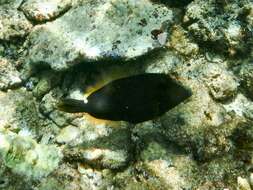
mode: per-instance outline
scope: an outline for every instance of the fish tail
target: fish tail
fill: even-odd
[[[86,112],[87,110],[87,105],[83,100],[67,99],[62,99],[58,102],[57,106],[59,110],[66,112],[71,113]]]

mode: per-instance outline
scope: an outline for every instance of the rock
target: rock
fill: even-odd
[[[129,0],[120,1],[114,0],[109,0],[105,1],[86,1],[81,5],[70,10],[60,18],[52,22],[35,27],[29,37],[29,44],[31,44],[27,61],[31,64],[37,63],[50,65],[53,70],[64,70],[83,61],[95,61],[107,59],[113,60],[118,59],[128,60],[142,55],[164,45],[159,43],[157,36],[163,32],[167,32],[171,23],[173,22],[173,12],[163,5],[152,3],[146,0],[135,1]]]
[[[56,179],[57,178],[51,177],[53,178],[47,178],[41,181],[41,182],[37,187],[38,190],[47,190],[51,189],[60,190],[65,190],[63,183],[62,185],[62,180],[61,182]],[[73,190],[77,190],[75,189],[73,188]]]
[[[1,5],[8,3],[9,0],[4,0],[0,2],[0,6]]]
[[[42,179],[38,185],[37,184],[36,189],[41,190],[47,190],[51,189],[60,190],[71,190],[69,189],[76,190],[80,190],[83,183],[87,182],[85,181],[80,182],[81,180],[81,176],[77,169],[75,168],[71,165],[67,163],[63,163],[47,177]]]
[[[71,1],[69,0],[45,0],[41,1],[37,0],[26,0],[22,5],[20,8],[24,13],[31,21],[40,22],[44,22],[49,21],[56,18],[57,17],[61,14],[68,10],[71,6]]]
[[[137,158],[136,163],[133,170],[130,175],[137,176],[141,184],[146,184],[153,189],[179,189],[181,188],[190,189],[196,186],[197,179],[194,173],[197,169],[196,163],[189,154],[185,154],[184,150],[171,141],[169,138],[162,134],[161,124],[157,121],[146,121],[136,125],[132,132],[132,138],[136,145],[136,152],[139,153]],[[139,186],[139,184],[134,184],[130,178],[130,181],[125,183],[130,190],[134,186]]]
[[[2,57],[3,56],[5,52],[4,53],[5,50],[5,46],[4,48],[3,44],[0,44],[0,56]]]
[[[234,189],[236,179],[235,177],[239,175],[243,175],[243,171],[236,169],[242,166],[242,161],[232,158],[231,155],[221,152],[220,156],[208,157],[211,160],[203,162],[197,162],[192,155],[188,151],[184,151],[184,146],[179,147],[168,138],[161,133],[161,126],[157,125],[157,122],[145,122],[137,125],[133,132],[136,137],[137,151],[141,153],[133,169],[129,169],[129,173],[119,174],[115,177],[117,181],[115,185],[119,183],[121,188],[126,186],[129,189],[145,184],[153,189],[178,189],[182,188],[189,189],[215,189],[219,188],[221,189],[228,188]],[[229,180],[224,180],[224,176],[230,176]],[[139,183],[135,182],[132,178],[136,178],[137,176]],[[219,133],[219,129],[215,130]],[[205,136],[209,136],[208,132]],[[213,147],[220,147],[217,145]],[[119,177],[123,174],[122,178]],[[219,134],[215,135],[219,137]]]
[[[200,140],[197,148],[198,155],[200,159],[202,159],[206,160],[227,154],[230,154],[234,152],[236,148],[235,145],[235,140],[231,137],[239,130],[241,126],[246,125],[244,120],[242,118],[238,117],[239,118],[234,118],[216,127],[209,127],[204,130],[202,134],[203,136],[203,141]]]
[[[249,4],[245,6],[245,11],[248,12],[246,19],[246,20],[249,25],[249,26],[253,26],[253,3],[252,2],[250,3]]]
[[[0,91],[0,189],[13,190],[34,189],[39,190],[124,189],[128,190],[137,189],[196,189],[200,190],[229,189],[248,189],[252,182],[251,176],[253,160],[253,138],[252,65],[252,3],[248,0],[183,0],[179,1],[163,0],[159,1],[143,0],[138,1],[130,0],[61,0],[41,0],[0,0],[0,64],[0,83],[3,87]],[[62,97],[84,100],[90,93],[112,80],[140,73],[166,73],[174,80],[192,91],[191,97],[160,117],[135,125],[124,122],[98,120],[85,113],[70,114],[57,110],[57,101]],[[43,6],[57,5],[51,9],[39,9]],[[21,78],[23,82],[16,82],[16,77]],[[26,18],[32,21],[33,27]]]
[[[240,154],[238,158],[242,158],[245,156],[251,157],[251,160],[248,162],[252,164],[253,160],[252,159],[252,155],[251,151],[253,136],[252,134],[253,130],[252,125],[252,121],[250,120],[245,120],[245,121],[240,123],[240,124],[236,129],[231,137],[235,146],[237,147],[238,152],[240,152]]]
[[[46,94],[45,94],[40,103],[39,107],[41,112],[46,115],[51,115],[49,114],[53,112],[56,111],[57,102],[58,98],[62,95],[62,93],[59,88],[56,88],[50,91]]]
[[[249,179],[250,184],[252,187],[253,183],[253,173],[251,173]]]
[[[22,0],[1,0],[0,5],[6,7],[11,7],[17,9],[20,5],[22,2]]]
[[[179,105],[175,108],[169,111],[163,116],[160,119],[162,125],[161,128],[164,135],[168,137],[172,141],[179,145],[191,150],[196,157],[196,159],[204,160],[208,158],[214,157],[220,154],[224,154],[224,151],[230,151],[231,143],[226,134],[231,134],[236,126],[236,124],[232,124],[232,129],[230,126],[224,129],[225,142],[215,141],[213,142],[218,142],[218,144],[212,144],[214,136],[211,135],[212,133],[216,134],[217,132],[222,140],[224,138],[219,126],[226,122],[226,121],[230,120],[230,117],[226,115],[225,109],[221,106],[215,103],[210,97],[208,93],[203,84],[193,82],[192,89],[195,93],[188,101]],[[205,149],[206,146],[209,149]],[[209,133],[210,135],[205,135]]]
[[[39,81],[40,80],[36,77],[30,77],[25,83],[24,85],[27,91],[32,91],[38,83]]]
[[[192,1],[187,7],[187,11],[184,17],[184,22],[188,22],[192,19],[200,19],[207,15],[208,13],[213,12],[215,11],[214,7],[215,5],[215,1],[209,0],[211,1],[206,1],[204,2],[199,0],[197,1]]]
[[[249,47],[251,46],[249,45],[253,43],[252,35],[253,37],[253,29],[252,31],[253,25],[253,2],[248,2],[248,4],[244,6],[244,11],[245,11],[247,16],[246,17],[246,21],[248,25],[247,26],[249,29],[248,34],[250,37],[249,42],[248,40]],[[251,56],[252,59],[253,55],[253,48],[251,48],[247,49],[250,50],[246,52],[248,53],[249,52]]]
[[[27,92],[24,88],[17,90],[10,90],[6,93],[0,91],[0,128],[4,128],[17,133],[24,136],[28,136],[36,139],[36,140],[40,139],[42,141],[46,144],[53,140],[54,135],[58,133],[58,127],[52,122],[41,115],[38,109],[38,105],[31,93]]]
[[[169,42],[169,46],[173,48],[178,52],[183,55],[188,56],[192,56],[196,55],[199,51],[199,45],[191,41],[191,38],[190,40],[188,36],[187,38],[187,33],[183,28],[179,26],[175,26],[172,31],[171,37]]]
[[[9,190],[13,189],[17,190],[28,189],[32,186],[32,182],[28,180],[23,176],[13,173],[4,163],[2,159],[0,159],[0,173],[1,181],[0,188],[3,189]]]
[[[154,174],[154,176],[157,176],[166,182],[166,185],[168,189],[175,190],[179,189],[184,186],[185,186],[185,181],[180,174],[174,167],[170,167],[166,161],[162,160],[154,160],[147,164],[150,169]]]
[[[141,153],[141,158],[144,162],[141,166],[147,173],[148,178],[155,177],[160,181],[163,188],[175,190],[182,188],[191,188],[189,185],[189,180],[191,180],[191,183],[194,183],[194,177],[191,172],[193,172],[192,168],[196,167],[194,161],[190,159],[190,158],[183,154],[178,153],[169,143],[164,144],[160,142],[150,141],[152,142],[147,143],[148,145]],[[189,165],[186,169],[186,162]],[[149,184],[152,181],[147,180]],[[169,148],[170,147],[169,151],[165,147]]]
[[[216,64],[206,64],[201,68],[203,75],[203,79],[208,88],[210,93],[216,101],[217,100],[226,100],[235,95],[237,91],[238,83],[234,75],[221,66],[220,66]]]
[[[189,4],[186,9],[186,13],[184,17],[184,22],[189,24],[188,29],[191,34],[201,43],[205,46],[212,48],[220,52],[224,52],[229,54],[234,55],[239,52],[243,52],[247,51],[247,40],[251,40],[251,37],[247,36],[243,31],[247,31],[248,29],[243,27],[245,20],[240,21],[240,20],[235,18],[240,17],[240,5],[234,1],[226,2],[226,3],[214,0],[210,0],[206,1],[197,0]],[[244,3],[245,7],[247,4],[247,0]]]
[[[154,141],[152,134],[149,134],[149,138],[141,149],[137,150],[141,152],[141,160],[138,159],[133,167],[130,167],[123,171],[118,173],[114,178],[113,184],[120,189],[170,189],[175,190],[184,188],[189,189],[197,187],[196,185],[197,179],[194,172],[197,172],[196,163],[188,156],[181,152],[180,148],[176,150],[174,146],[167,142],[167,143],[162,141],[164,140],[163,136],[158,137],[156,141]],[[132,180],[137,178],[139,180]]]
[[[229,45],[229,51],[232,55],[234,50],[235,51],[237,51],[233,48],[237,47],[239,48],[241,44],[238,43],[242,43],[242,41],[244,37],[244,32],[240,22],[236,21],[232,22],[230,22],[227,27],[227,28],[224,29],[224,35],[227,40],[227,41]]]
[[[231,140],[229,137],[235,130],[243,119],[243,114],[236,116],[230,116],[221,104],[214,102],[209,92],[212,86],[219,87],[219,92],[214,91],[214,95],[219,98],[229,98],[237,92],[237,86],[238,84],[234,75],[226,70],[223,66],[223,62],[218,66],[215,64],[208,61],[203,57],[199,57],[185,61],[180,56],[176,56],[174,53],[164,52],[159,56],[159,59],[155,60],[149,59],[152,64],[149,65],[145,68],[147,72],[155,72],[168,73],[175,80],[179,82],[188,88],[190,88],[193,94],[190,98],[183,102],[173,109],[169,111],[155,121],[157,122],[162,134],[164,134],[171,141],[185,148],[185,150],[191,150],[196,160],[204,160],[214,158],[219,155],[231,152],[235,149]],[[212,79],[213,73],[217,73],[217,78]],[[223,84],[226,80],[231,82],[227,85]],[[208,85],[204,85],[206,84],[200,80],[205,80]],[[202,79],[206,76],[206,80]],[[204,73],[204,68],[206,69]],[[239,123],[236,122],[237,119]]]
[[[159,145],[154,148],[148,147],[150,154],[154,156],[153,159],[142,160],[142,162],[138,161],[134,168],[129,168],[123,172],[114,177],[115,182],[113,184],[120,189],[124,187],[124,189],[134,189],[138,187],[142,187],[142,189],[179,189],[183,188],[188,189],[197,189],[201,190],[212,189],[236,189],[237,185],[235,182],[236,181],[236,177],[244,174],[243,172],[238,170],[237,168],[242,166],[241,162],[228,156],[226,157],[217,158],[211,161],[202,163],[195,162],[190,155],[183,153],[179,147],[175,148],[175,145],[170,143],[161,144],[161,137],[158,141]],[[156,148],[162,149],[162,152],[167,152],[167,158],[163,155],[159,155]],[[227,176],[231,177],[227,180],[223,178]],[[146,152],[146,147],[142,150]],[[171,176],[168,180],[165,178]],[[169,155],[170,160],[167,160]],[[138,181],[134,180],[136,177]],[[151,142],[152,145],[155,142]]]
[[[236,181],[237,176],[245,175],[246,174],[243,170],[238,170],[238,167],[242,167],[242,162],[234,158],[229,155],[225,156],[223,155],[222,157],[218,157],[208,162],[206,162],[200,165],[199,169],[200,173],[196,175],[201,176],[202,183],[200,184],[209,184],[205,189],[209,189],[207,187],[209,186],[210,189],[236,189],[237,186]],[[226,176],[230,176],[229,179],[225,180]]]
[[[249,183],[247,179],[240,177],[237,178],[238,188],[236,189],[241,190],[251,190],[250,184]]]
[[[52,121],[58,126],[61,127],[68,126],[73,119],[75,119],[76,116],[72,114],[66,113],[58,110],[57,107],[57,103],[59,99],[62,95],[62,93],[59,88],[55,88],[45,95],[42,99],[39,106],[40,111],[43,115],[47,117]]]
[[[253,67],[252,62],[248,62],[250,63],[243,64],[240,68],[239,74],[239,78],[241,82],[242,85],[248,94],[249,97],[252,98],[253,98]]]
[[[6,40],[8,41],[20,38],[24,38],[30,31],[32,28],[32,24],[27,20],[25,16],[22,12],[18,11],[11,7],[7,7],[7,9],[5,6],[1,7],[0,8],[0,40]]]
[[[39,77],[39,81],[36,86],[33,90],[33,94],[36,98],[41,99],[42,99],[45,94],[46,94],[52,89],[56,86],[58,85],[61,80],[61,73],[57,73],[46,71],[36,75]]]
[[[145,72],[150,73],[162,73],[171,74],[171,73],[176,71],[178,67],[182,66],[184,64],[183,61],[175,52],[169,51],[165,50],[167,51],[161,52],[156,54],[156,56],[149,58],[151,57],[146,58],[149,60],[145,60],[146,64],[145,63],[144,68]]]
[[[82,189],[110,189],[114,188],[114,186],[111,179],[113,177],[113,173],[109,170],[108,169],[96,170],[93,169],[81,164],[79,164],[78,167],[78,171],[81,175],[81,179],[80,179],[82,183],[81,184]]]
[[[130,131],[129,126],[126,122],[114,122],[102,120],[99,120],[87,115],[87,116],[79,118],[73,121],[73,125],[78,126],[80,131],[77,137],[71,141],[67,143],[64,149],[65,154],[64,154],[67,160],[81,160],[92,166],[96,168],[104,168],[117,169],[123,167],[132,158],[131,152],[132,148],[131,135]]]
[[[1,129],[0,135],[1,137],[0,154],[1,158],[4,162],[5,165],[9,168],[15,173],[19,175],[23,175],[29,178],[36,179],[46,176],[50,173],[57,168],[62,156],[60,150],[53,145],[49,146],[50,145],[42,145],[38,144],[32,139],[28,137],[22,137],[14,133]]]
[[[4,58],[1,58],[0,56],[0,90],[5,90],[11,88],[16,87],[21,84],[22,81],[21,81],[19,72],[17,71],[12,62]]]
[[[32,126],[33,124],[37,125],[38,123],[37,124],[38,115],[36,118],[36,106],[34,103],[33,99],[31,99],[31,94],[26,94],[26,93],[23,88],[23,90],[13,91],[8,91],[7,93],[1,92],[0,93],[0,102],[1,106],[0,111],[0,120],[1,128],[11,127],[12,130],[21,130],[22,128],[26,128],[28,123],[23,121],[27,120],[28,122],[29,120],[29,126]],[[33,119],[29,118],[27,118],[27,116],[31,117],[30,113],[33,113]],[[30,98],[30,102],[27,102],[27,98]]]
[[[80,133],[80,132],[79,128],[72,126],[68,126],[64,128],[63,128],[60,132],[56,138],[56,141],[59,143],[68,143],[76,139]]]
[[[243,94],[239,93],[233,100],[233,101],[227,103],[222,106],[226,109],[226,111],[231,113],[231,112],[235,113],[237,116],[242,117],[244,116],[245,117],[249,119],[253,119],[253,105],[252,101],[247,98]]]

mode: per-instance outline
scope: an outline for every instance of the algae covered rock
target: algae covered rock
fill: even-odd
[[[68,143],[75,140],[79,135],[81,132],[79,128],[75,127],[70,125],[71,126],[64,127],[60,132],[56,138],[56,141],[59,143]]]
[[[175,109],[168,112],[163,116],[161,117],[161,121],[163,133],[172,141],[177,143],[179,145],[192,150],[195,154],[198,159],[205,159],[204,153],[200,150],[206,146],[207,146],[205,138],[208,138],[212,136],[206,136],[205,131],[209,129],[213,129],[215,126],[219,126],[227,120],[226,112],[224,108],[214,102],[210,97],[204,86],[201,86],[201,84],[195,83],[194,90],[195,88],[195,93],[187,103],[179,105]],[[207,156],[211,158],[211,155]],[[213,155],[215,155],[215,151]]]
[[[25,15],[21,12],[16,10],[15,8],[11,7],[0,6],[0,39],[3,40],[11,40],[19,38],[24,38],[30,31],[32,27],[32,24],[26,19]]]
[[[50,140],[54,135],[57,130],[57,126],[45,118],[38,112],[38,108],[34,99],[31,94],[23,89],[10,91],[0,93],[0,134],[1,138],[0,143],[0,159],[10,174],[6,175],[6,180],[13,179],[9,182],[17,185],[25,182],[19,176],[26,176],[27,184],[28,187],[32,185],[32,180],[37,180],[46,176],[57,168],[62,156],[60,149],[54,145],[45,145],[50,143]],[[18,182],[10,177],[16,175]],[[38,143],[38,139],[40,139],[41,144]]]
[[[236,78],[235,77],[231,72],[229,72],[224,68],[218,65],[214,64],[208,64],[201,68],[203,69],[199,72],[203,72],[203,79],[205,83],[209,89],[210,94],[217,100],[226,100],[236,94],[237,90],[237,88],[239,85]]]
[[[183,28],[179,26],[178,26],[173,27],[173,28],[169,43],[169,46],[173,48],[178,52],[183,55],[188,56],[193,56],[197,54],[199,50],[199,48],[198,44],[194,43],[187,35],[187,33]]]
[[[140,154],[137,166],[137,170],[143,171],[143,180],[151,186],[152,186],[156,189],[170,189],[191,188],[195,185],[197,178],[195,178],[194,173],[196,166],[195,161],[189,156],[180,148],[166,138],[160,131],[159,126],[155,126],[155,124],[150,122],[146,122],[137,126],[141,129],[135,129],[135,133],[140,139],[137,148],[137,152],[140,151]],[[139,176],[142,176],[141,172]]]
[[[5,7],[10,6],[14,8],[18,8],[22,2],[22,0],[2,0],[0,3],[1,6],[7,6]]]
[[[43,145],[37,144],[32,138],[19,136],[14,133],[6,131],[1,129],[1,143],[0,147],[1,153],[1,158],[7,167],[11,169],[15,173],[20,175],[24,175],[27,177],[37,179],[46,176],[56,168],[57,168],[62,156],[60,151],[57,147],[53,146]]]
[[[54,18],[58,16],[67,10],[71,7],[71,1],[69,0],[46,0],[42,1],[34,0],[28,0],[24,2],[20,8],[29,19],[36,22],[43,22],[54,19]]]
[[[59,84],[59,83],[61,79],[61,73],[57,73],[46,71],[39,74],[37,74],[38,82],[33,90],[33,94],[36,98],[40,99],[52,89]]]
[[[20,75],[14,66],[12,62],[6,59],[2,58],[0,58],[0,74],[1,72],[0,79],[0,89],[3,90],[14,87],[18,86],[21,82]]]
[[[209,189],[207,188],[214,189],[223,189],[228,187],[232,189],[236,189],[237,185],[237,176],[245,175],[245,174],[242,170],[238,170],[238,168],[242,167],[242,162],[233,158],[230,156],[225,156],[221,157],[218,157],[214,159],[209,162],[204,163],[200,165],[200,174],[198,174],[203,176],[201,180],[202,182],[201,189]]]
[[[0,118],[1,127],[11,127],[11,129],[16,130],[20,130],[31,126],[30,130],[34,130],[34,126],[38,125],[39,116],[37,115],[38,113],[36,109],[36,104],[30,93],[26,93],[24,89],[20,89],[22,90],[4,92],[0,92],[0,97],[1,107],[0,111],[1,119]],[[30,101],[27,101],[27,98],[31,98]],[[31,119],[30,116],[34,116]]]
[[[238,189],[241,190],[251,190],[250,184],[249,183],[247,179],[246,178],[238,177],[237,179],[238,185]]]
[[[76,118],[76,116],[75,115],[59,111],[57,108],[57,103],[59,99],[62,95],[62,93],[59,88],[52,89],[49,93],[45,94],[40,103],[39,108],[40,112],[47,117],[58,126],[62,127],[67,126],[71,123],[72,120]],[[49,90],[48,89],[49,86],[45,85],[47,86],[41,86],[47,88],[42,88],[43,89],[42,93],[45,89]],[[48,80],[51,81],[49,84],[54,81]],[[35,90],[37,88],[36,86]],[[48,78],[46,81],[47,82]]]
[[[240,15],[244,14],[241,11],[243,6],[248,6],[249,2],[243,0],[238,3],[235,1],[225,1],[207,0],[209,1],[196,0],[189,4],[186,9],[186,13],[184,17],[184,22],[189,24],[188,29],[200,43],[204,43],[204,46],[210,47],[221,52],[225,52],[231,55],[235,55],[236,53],[240,52],[244,53],[247,49],[247,40],[251,40],[251,36],[247,34],[249,32],[247,27],[244,28],[245,19]]]
[[[55,135],[57,134],[59,130],[57,125],[47,118],[41,114],[38,108],[38,104],[30,92],[24,91],[26,89],[22,88],[18,90],[10,90],[7,92],[0,92],[0,105],[1,103],[0,112],[0,128],[5,128],[13,132],[24,135],[32,137],[37,140],[40,139],[40,141],[46,144],[53,140]]]
[[[63,164],[47,177],[43,179],[39,185],[37,187],[38,190],[49,190],[53,189],[58,190],[76,190],[101,189],[112,188],[115,186],[111,183],[110,179],[113,177],[113,173],[106,169],[104,171],[103,169],[97,170],[88,167],[87,165],[79,163],[76,167],[72,167],[74,166],[70,164]]]
[[[129,124],[125,122],[110,122],[96,119],[89,116],[78,118],[71,122],[75,125],[79,127],[79,129],[67,127],[62,130],[57,137],[58,142],[66,144],[64,147],[64,155],[67,160],[81,160],[92,166],[96,168],[103,168],[118,169],[126,165],[130,161],[133,156],[131,150],[133,149],[133,145],[131,139],[131,133]],[[70,138],[68,133],[65,132],[66,130],[72,133]]]
[[[159,4],[155,4],[147,0],[134,1],[130,0],[119,1],[115,0],[106,0],[104,1],[85,1],[80,5],[70,10],[60,18],[52,22],[35,27],[29,37],[30,48],[28,58],[28,63],[43,63],[49,65],[55,70],[61,70],[66,69],[82,61],[97,61],[103,59],[119,59],[128,60],[143,55],[152,50],[164,46],[166,39],[159,43],[159,35],[167,33],[171,23],[173,23],[173,11],[164,6]]]
[[[250,63],[243,64],[240,68],[239,75],[241,82],[242,85],[245,89],[248,94],[249,97],[252,98],[253,98],[253,67],[252,62],[248,62]]]

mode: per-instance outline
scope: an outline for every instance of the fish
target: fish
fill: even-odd
[[[134,124],[154,119],[162,115],[169,110],[173,108],[191,96],[192,92],[174,80],[166,74],[148,73],[144,73],[118,79],[111,81],[92,93],[87,97],[87,101],[68,98],[64,98],[60,99],[57,106],[59,110],[70,113],[75,113],[84,112],[96,118],[100,119],[116,121],[126,121]]]

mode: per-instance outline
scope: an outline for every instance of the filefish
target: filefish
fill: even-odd
[[[59,101],[58,106],[59,110],[71,113],[85,112],[96,118],[117,121],[125,121],[133,123],[137,123],[153,119],[164,114],[166,112],[179,104],[192,95],[191,91],[187,89],[173,80],[168,75],[164,74],[146,73],[118,79],[111,82],[90,94],[87,98],[87,102],[80,100],[64,98]]]

